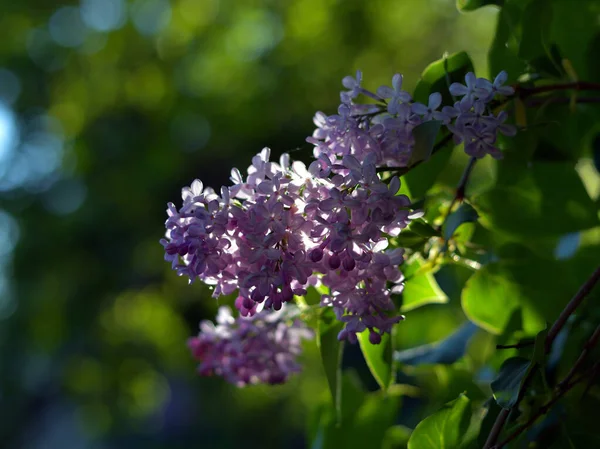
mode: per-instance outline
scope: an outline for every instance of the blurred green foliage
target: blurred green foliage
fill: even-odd
[[[264,145],[307,162],[313,154],[305,139],[313,130],[311,119],[317,109],[333,114],[339,102],[340,78],[361,68],[369,88],[387,84],[395,71],[404,74],[405,88],[426,97],[443,72],[443,54],[453,55],[458,79],[472,62],[479,77],[507,70],[511,82],[600,80],[598,2],[522,0],[396,1],[268,0],[83,0],[79,3],[28,0],[3,4],[0,19],[4,37],[0,44],[0,442],[6,448],[169,448],[372,447],[420,449],[424,431],[451,423],[444,437],[448,447],[481,447],[497,413],[489,385],[509,357],[531,357],[533,348],[496,350],[495,346],[530,339],[556,318],[568,300],[596,266],[600,255],[598,148],[600,109],[591,102],[576,102],[589,94],[563,92],[566,103],[548,101],[531,108],[514,101],[508,109],[522,130],[516,138],[502,142],[506,160],[483,159],[475,166],[466,194],[472,209],[456,215],[443,250],[455,258],[441,266],[429,242],[436,239],[467,158],[460,147],[444,149],[404,177],[403,189],[425,205],[426,216],[399,237],[397,243],[432,257],[411,257],[403,269],[408,283],[400,305],[408,318],[395,328],[389,345],[376,349],[361,341],[377,380],[370,373],[358,345],[346,345],[341,366],[331,362],[324,368],[315,342],[305,344],[304,372],[284,386],[237,389],[218,379],[199,378],[185,344],[201,319],[212,319],[219,304],[205,285],[188,285],[163,262],[162,238],[166,202],[178,202],[180,188],[198,177],[214,188],[226,183],[232,165],[243,169]],[[598,382],[580,402],[570,402],[532,432],[543,447],[593,447],[598,405]],[[570,323],[546,363],[550,383],[566,373],[600,319],[597,291]],[[548,396],[547,385],[536,377],[537,394],[520,404],[524,417]],[[337,358],[336,331],[323,328],[321,343]],[[331,392],[344,391],[333,408]]]
[[[446,52],[468,51],[480,73],[486,73],[486,52],[497,10],[476,11],[476,19],[459,14],[452,2],[294,0],[285,2],[241,0],[85,0],[72,2],[28,0],[2,3],[0,21],[4,38],[0,44],[0,187],[2,276],[0,302],[0,440],[6,448],[123,447],[232,447],[242,442],[247,447],[304,447],[308,411],[320,405],[328,393],[316,348],[308,344],[304,355],[305,373],[283,387],[238,390],[216,379],[198,378],[184,340],[196,332],[199,319],[212,318],[218,305],[204,285],[188,285],[168,268],[157,240],[162,237],[166,202],[179,200],[179,189],[196,178],[216,187],[226,183],[231,166],[246,167],[251,156],[267,145],[277,154],[292,150],[294,158],[308,160],[312,152],[303,139],[313,132],[312,117],[316,110],[336,111],[340,78],[361,68],[372,87],[387,83],[395,71],[403,72],[409,88],[415,85],[424,66]],[[403,344],[419,344],[438,339],[451,330],[459,315],[440,311],[435,329],[420,326],[418,317],[400,331],[409,335]],[[374,398],[364,402],[365,413],[376,404]],[[372,382],[362,367],[363,381]],[[392,406],[389,425],[398,407]]]

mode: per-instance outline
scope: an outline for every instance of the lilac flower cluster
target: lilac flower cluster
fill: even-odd
[[[239,317],[235,319],[228,307],[220,307],[215,326],[210,320],[201,322],[199,335],[188,340],[188,344],[194,357],[200,362],[198,371],[202,376],[220,375],[234,385],[241,386],[260,383],[277,384],[285,382],[290,374],[301,370],[295,358],[301,351],[301,340],[307,338],[311,338],[312,334],[303,323],[295,319],[289,326],[281,312],[269,313],[266,310],[248,318]]]
[[[374,154],[376,166],[405,167],[409,165],[415,143],[413,129],[428,120],[440,120],[454,136],[455,144],[464,143],[465,152],[474,157],[480,158],[488,154],[497,159],[503,155],[495,145],[497,134],[514,135],[515,127],[503,123],[508,116],[502,111],[496,116],[488,110],[490,102],[498,95],[510,95],[515,92],[511,86],[503,86],[508,76],[503,71],[496,77],[493,83],[483,78],[476,78],[471,72],[466,75],[466,86],[455,82],[449,88],[451,95],[464,97],[451,106],[442,106],[442,95],[437,92],[430,94],[427,105],[413,101],[411,95],[402,89],[402,76],[396,73],[392,80],[392,87],[382,86],[374,93],[361,87],[362,75],[359,70],[355,78],[345,77],[342,84],[350,90],[341,92],[341,102],[337,115],[327,116],[321,112],[316,114],[314,122],[317,127],[312,137],[306,139],[315,145],[315,157],[324,156],[334,162],[349,153],[361,161],[369,154]],[[361,94],[377,102],[369,104],[357,104],[353,101]]]
[[[304,295],[308,286],[326,285],[331,292],[322,298],[322,306],[333,306],[337,315],[346,325],[339,338],[356,342],[356,334],[368,328],[373,342],[379,342],[381,333],[390,331],[392,325],[403,318],[395,313],[390,294],[402,291],[402,275],[397,267],[402,261],[402,249],[387,250],[389,236],[397,235],[412,217],[407,196],[397,194],[401,183],[397,177],[387,184],[379,180],[373,155],[361,161],[348,154],[338,164],[329,163],[327,157],[314,161],[308,169],[300,162],[290,163],[288,155],[282,155],[279,164],[269,161],[270,150],[265,149],[254,158],[245,179],[237,169],[232,170],[233,186],[221,189],[220,196],[197,180],[182,191],[183,207],[179,210],[169,203],[166,238],[160,241],[165,248],[166,257],[178,273],[214,286],[214,297],[239,292],[235,304],[242,316],[251,316],[264,308],[279,310],[296,295]]]
[[[374,93],[361,87],[362,75],[358,71],[356,77],[346,77],[337,115],[327,116],[319,111],[315,117],[316,131],[307,140],[315,145],[314,160],[308,167],[284,154],[277,163],[270,161],[270,150],[266,148],[253,158],[245,176],[237,168],[231,171],[232,185],[217,192],[196,180],[182,191],[183,205],[179,210],[169,202],[166,237],[161,240],[166,257],[178,274],[213,285],[215,297],[237,293],[235,304],[241,316],[235,320],[222,311],[216,329],[203,322],[201,334],[190,343],[195,356],[202,361],[200,372],[221,374],[236,384],[245,384],[257,381],[272,383],[284,380],[294,365],[297,344],[280,344],[281,322],[272,333],[268,310],[279,311],[297,295],[305,295],[309,286],[326,286],[329,292],[321,297],[321,307],[333,307],[337,318],[346,324],[337,338],[356,343],[358,333],[368,330],[370,342],[378,345],[382,335],[403,319],[392,301],[392,295],[402,292],[404,279],[399,267],[403,260],[402,248],[389,248],[389,238],[397,235],[421,212],[411,210],[409,197],[399,195],[400,181],[396,176],[384,183],[376,172],[378,167],[407,167],[415,144],[413,133],[415,127],[429,120],[440,120],[454,134],[456,142],[464,142],[466,152],[476,157],[501,155],[494,145],[497,131],[511,134],[511,127],[503,124],[506,115],[486,113],[487,104],[497,95],[509,95],[513,89],[501,86],[507,77],[502,72],[493,83],[467,75],[466,85],[452,84],[451,94],[464,97],[452,106],[441,107],[442,95],[432,93],[427,105],[414,102],[409,94],[402,90],[402,75],[394,75],[391,87],[382,86]],[[360,94],[376,101],[370,104],[356,104],[355,100]]]

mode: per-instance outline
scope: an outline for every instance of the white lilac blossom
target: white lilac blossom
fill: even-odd
[[[198,373],[203,376],[218,375],[237,386],[262,383],[271,384],[279,384],[285,382],[290,375],[301,370],[296,359],[301,352],[302,339],[311,338],[312,334],[301,321],[288,318],[282,311],[276,312],[263,311],[251,317],[233,317],[229,308],[224,306],[219,309],[215,325],[210,321],[201,321],[199,335],[189,339],[188,345],[195,359],[199,360]]]
[[[254,157],[246,175],[234,168],[231,173],[232,185],[217,192],[196,180],[182,191],[183,206],[168,205],[165,238],[161,240],[167,259],[178,274],[213,286],[213,297],[237,293],[235,304],[240,316],[234,319],[228,309],[221,309],[217,326],[203,322],[201,334],[189,342],[194,354],[200,361],[200,374],[220,374],[235,384],[283,382],[298,367],[295,363],[301,326],[287,327],[279,311],[297,295],[305,295],[309,286],[327,286],[328,293],[322,295],[320,306],[333,308],[338,319],[345,324],[337,338],[357,342],[357,334],[368,329],[370,342],[377,344],[402,318],[391,297],[402,292],[404,278],[400,270],[403,259],[403,248],[389,248],[389,238],[397,235],[420,213],[411,210],[409,197],[399,194],[400,180],[394,177],[385,182],[380,179],[377,168],[408,167],[415,143],[413,129],[426,121],[438,119],[471,156],[500,158],[502,154],[495,144],[497,134],[514,135],[515,127],[505,124],[506,112],[493,115],[488,106],[496,96],[513,94],[512,88],[503,85],[507,77],[503,71],[491,82],[467,73],[465,85],[454,83],[449,88],[451,95],[463,97],[453,105],[443,105],[441,93],[431,93],[427,105],[414,102],[409,93],[402,90],[402,75],[392,77],[392,87],[382,86],[374,93],[362,88],[362,74],[359,70],[355,78],[346,76],[337,115],[328,116],[319,111],[313,119],[317,128],[307,140],[314,145],[314,160],[308,167],[284,154],[277,163],[270,161],[270,151],[267,147]],[[362,94],[376,103],[358,104],[354,101]]]

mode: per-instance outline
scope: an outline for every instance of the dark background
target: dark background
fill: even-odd
[[[337,108],[341,78],[362,68],[367,88],[387,84],[396,71],[405,74],[405,88],[411,90],[425,66],[446,52],[468,51],[480,75],[486,75],[485,52],[493,35],[496,10],[488,7],[466,16],[458,14],[453,0],[380,0],[366,1],[302,0],[279,1],[199,0],[84,0],[70,3],[45,0],[3,1],[0,7],[0,302],[0,446],[4,448],[226,448],[303,447],[307,413],[329,393],[313,345],[306,346],[304,374],[283,387],[235,389],[222,380],[198,378],[184,342],[197,331],[198,320],[213,317],[218,303],[200,283],[190,286],[169,269],[158,241],[163,235],[167,201],[180,202],[180,188],[197,178],[214,187],[228,183],[230,167],[247,168],[251,156],[269,145],[275,157],[288,150],[295,159],[309,160],[313,152],[304,139],[313,132],[312,116],[318,109],[332,114]],[[436,340],[448,334],[463,317],[440,310],[425,317],[436,320],[436,327],[423,326],[418,310],[402,331],[406,347]]]

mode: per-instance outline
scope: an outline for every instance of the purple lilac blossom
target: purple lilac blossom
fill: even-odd
[[[216,329],[205,324],[203,333],[191,342],[195,354],[203,360],[200,371],[220,373],[239,385],[259,381],[273,383],[287,375],[256,374],[263,368],[252,368],[251,374],[240,374],[231,365],[224,369],[222,360],[215,365],[206,360],[219,361],[231,347],[220,344],[231,337],[233,322],[241,329],[262,322],[298,295],[305,295],[307,287],[323,285],[330,291],[321,298],[321,307],[333,307],[337,317],[346,325],[337,338],[357,342],[357,333],[368,330],[370,341],[375,344],[402,319],[390,296],[402,292],[404,279],[399,267],[403,260],[403,249],[388,249],[388,237],[397,235],[418,213],[411,211],[409,198],[398,194],[400,182],[396,176],[386,183],[377,174],[377,167],[407,167],[415,144],[413,129],[428,120],[440,120],[453,135],[455,143],[463,143],[466,154],[479,158],[489,154],[496,159],[503,156],[495,144],[497,134],[514,135],[515,127],[504,123],[508,115],[504,111],[494,116],[487,105],[498,95],[511,95],[514,89],[503,85],[508,76],[503,71],[491,82],[468,72],[464,84],[453,83],[449,89],[452,95],[464,97],[451,106],[442,104],[442,95],[431,93],[427,105],[414,102],[409,93],[402,90],[402,75],[392,77],[392,87],[382,86],[374,93],[362,88],[362,73],[358,71],[355,78],[346,76],[337,115],[329,116],[319,111],[313,119],[317,128],[307,140],[314,145],[315,160],[307,167],[284,154],[277,163],[269,161],[270,151],[267,147],[254,157],[245,177],[237,168],[231,171],[232,186],[222,188],[218,194],[198,180],[182,190],[183,207],[168,204],[165,239],[160,240],[165,249],[165,258],[179,274],[214,286],[214,297],[238,292],[235,305],[241,316],[236,320],[223,316]],[[240,332],[236,347],[270,338],[268,329],[257,325],[253,329],[257,334]],[[354,102],[362,94],[377,103],[359,104]]]
[[[302,349],[301,344],[303,339],[312,338],[312,333],[300,320],[293,320],[290,324],[286,323],[287,317],[284,311],[276,312],[264,311],[247,318],[242,317],[234,318],[229,307],[220,307],[215,324],[210,321],[201,321],[199,335],[189,339],[188,345],[195,359],[199,360],[198,373],[204,376],[218,375],[223,377],[229,382],[240,387],[257,383],[276,384],[284,383],[290,375],[300,371],[300,366],[296,360]]]

